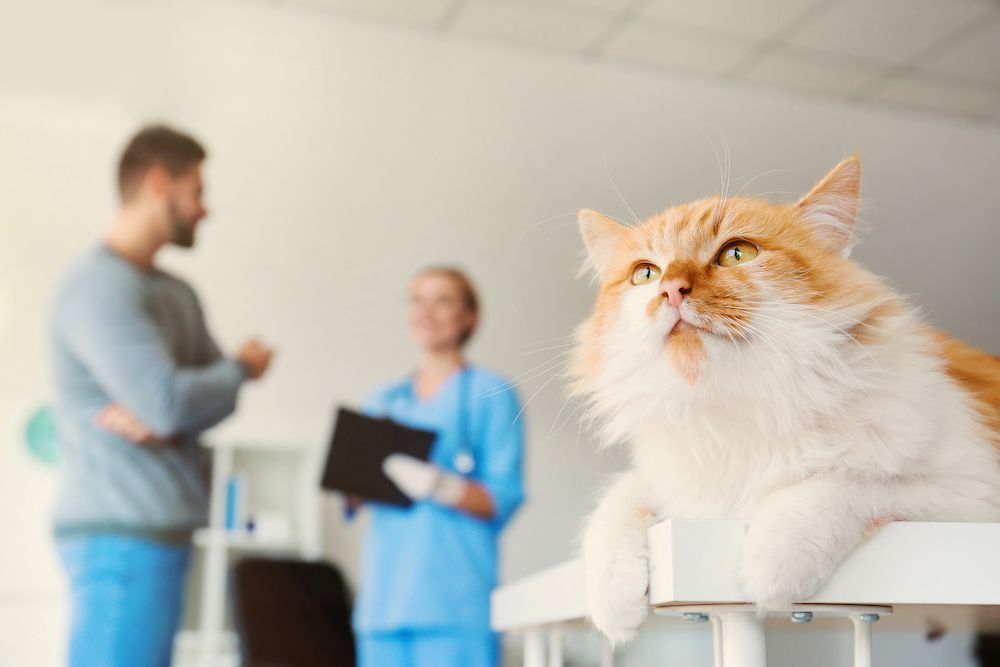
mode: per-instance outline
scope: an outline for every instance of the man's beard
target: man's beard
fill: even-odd
[[[191,223],[187,222],[177,209],[175,204],[171,202],[168,207],[168,228],[170,236],[169,242],[174,245],[185,248],[190,248],[194,246],[195,242],[195,223]]]

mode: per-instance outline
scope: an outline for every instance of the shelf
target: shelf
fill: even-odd
[[[238,636],[235,632],[227,631],[211,636],[198,630],[182,630],[175,636],[175,646],[180,650],[195,650],[207,647],[214,651],[225,652],[238,651]]]
[[[203,442],[204,446],[214,449],[246,450],[296,454],[313,453],[320,448],[316,443],[296,442],[287,442],[264,440],[253,440],[237,438],[225,438],[213,439],[209,438]]]
[[[228,548],[248,551],[275,552],[285,553],[290,552],[300,552],[303,548],[302,541],[294,538],[286,540],[265,540],[255,537],[251,534],[214,529],[203,528],[195,531],[193,538],[194,544],[200,547],[222,546]]]
[[[226,631],[212,635],[195,630],[183,630],[175,636],[173,667],[202,667],[207,664],[213,667],[239,667],[241,660],[238,637],[234,632]]]

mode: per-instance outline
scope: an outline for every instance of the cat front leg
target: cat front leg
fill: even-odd
[[[842,560],[859,546],[868,529],[880,514],[877,489],[843,478],[817,476],[774,492],[765,498],[755,513],[744,541],[740,569],[742,587],[747,597],[763,611],[787,609],[790,604],[803,601],[813,594],[831,577]]]
[[[587,602],[591,622],[614,644],[625,642],[634,637],[648,613],[648,595],[649,573],[646,531],[655,521],[655,514],[642,491],[644,486],[634,471],[620,476],[606,492],[588,521],[583,540],[583,553]]]

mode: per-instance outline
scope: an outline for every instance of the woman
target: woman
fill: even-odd
[[[408,314],[408,332],[422,353],[416,374],[377,391],[366,404],[366,413],[438,433],[428,463],[404,455],[389,456],[384,465],[386,474],[415,502],[409,510],[374,503],[363,555],[361,583],[354,620],[361,667],[496,667],[498,660],[497,640],[489,626],[489,595],[496,583],[497,541],[500,531],[522,500],[522,431],[517,398],[505,380],[492,372],[468,365],[462,351],[479,322],[478,295],[467,277],[456,269],[436,268],[421,272],[413,279]]]

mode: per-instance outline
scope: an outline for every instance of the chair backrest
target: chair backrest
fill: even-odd
[[[339,570],[330,564],[289,560],[255,559],[244,559],[233,568],[233,601],[235,622],[240,638],[244,667],[356,667],[355,645],[351,622],[351,604],[349,590]]]

